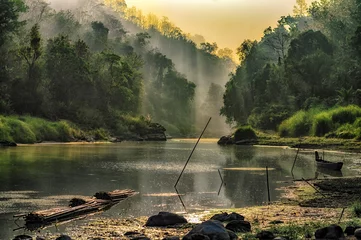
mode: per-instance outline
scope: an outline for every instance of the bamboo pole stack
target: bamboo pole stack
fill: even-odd
[[[29,230],[33,230],[56,223],[70,220],[78,218],[85,215],[102,211],[108,209],[114,205],[127,198],[133,196],[138,193],[133,190],[127,189],[123,190],[115,190],[111,192],[99,192],[95,194],[92,198],[86,200],[80,199],[76,199],[75,198],[76,202],[84,203],[77,206],[71,207],[53,208],[53,209],[37,211],[26,214],[17,215],[13,217],[18,218],[23,217],[25,221],[25,225]],[[70,201],[73,203],[74,199]]]

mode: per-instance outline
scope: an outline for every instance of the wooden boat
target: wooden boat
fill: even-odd
[[[341,170],[343,166],[343,162],[332,162],[324,160],[320,157],[317,151],[315,151],[315,157],[316,163],[318,168],[323,168],[333,170]]]

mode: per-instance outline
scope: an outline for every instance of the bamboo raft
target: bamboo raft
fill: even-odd
[[[68,207],[55,208],[46,210],[37,211],[26,214],[15,215],[14,218],[18,218],[18,219],[22,217],[25,221],[25,228],[29,230],[36,230],[53,224],[67,221],[77,219],[84,216],[95,213],[107,210],[119,202],[137,194],[135,191],[128,189],[124,190],[115,190],[111,192],[99,192],[95,194],[93,198],[87,199],[72,199]]]

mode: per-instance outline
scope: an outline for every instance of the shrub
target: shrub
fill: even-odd
[[[110,136],[109,132],[106,130],[102,128],[101,128],[91,131],[91,133],[94,137],[95,140],[108,140]]]
[[[282,137],[288,136],[289,137],[296,137],[308,135],[310,133],[311,123],[310,117],[308,113],[305,111],[301,110],[294,115],[288,119],[282,122],[279,128],[279,132]]]
[[[289,110],[285,107],[280,105],[271,105],[271,106],[264,108],[255,108],[252,112],[247,121],[253,127],[258,128],[256,129],[272,130],[276,130],[279,124],[290,116]]]
[[[313,118],[312,131],[312,135],[315,136],[323,136],[333,130],[333,124],[331,116],[327,112],[323,112],[319,114],[318,114]]]
[[[332,121],[335,123],[341,124],[350,123],[350,124],[354,123],[357,118],[360,117],[361,117],[361,108],[357,106],[353,105],[348,105],[350,106],[343,107],[339,107],[335,109],[330,111],[330,113],[332,117]]]
[[[59,135],[58,136],[58,140],[65,142],[73,141],[77,139],[81,139],[84,138],[84,133],[76,127],[74,126],[72,126],[72,124],[68,122],[63,120],[54,124],[55,127]]]
[[[258,139],[257,138],[257,136],[254,130],[251,126],[242,126],[237,129],[234,134],[235,141],[248,140]]]
[[[3,123],[3,117],[0,116],[0,141],[14,141],[11,136],[10,132],[10,128],[8,126],[4,121]]]
[[[30,129],[35,133],[37,141],[57,141],[59,136],[58,137],[59,133],[57,131],[55,126],[56,124],[49,121],[47,121],[43,119],[31,117],[23,117],[22,119],[28,124]]]
[[[358,200],[357,202],[354,202],[351,207],[352,208],[352,212],[354,216],[359,217],[361,217],[361,204]]]
[[[35,143],[36,141],[36,137],[35,135],[26,123],[13,117],[8,117],[6,120],[6,124],[7,124],[10,130],[10,134],[15,142],[22,143]]]

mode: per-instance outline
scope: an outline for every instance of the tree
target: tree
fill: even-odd
[[[286,56],[287,49],[288,49],[291,38],[290,34],[289,34],[288,30],[286,30],[285,26],[280,24],[276,27],[278,28],[272,29],[271,27],[267,28],[264,32],[264,36],[262,40],[266,45],[276,52],[280,63],[284,63],[283,62]]]
[[[48,43],[46,51],[46,70],[49,81],[49,91],[51,95],[51,100],[52,110],[49,117],[56,118],[54,119],[60,118],[72,120],[78,122],[84,119],[77,119],[75,114],[79,109],[88,105],[92,99],[91,97],[97,97],[93,93],[93,85],[91,81],[89,68],[87,62],[87,48],[81,40],[74,44],[70,41],[69,37],[61,35],[53,39],[48,40]]]
[[[237,54],[241,63],[245,60],[250,53],[253,47],[257,45],[257,41],[252,41],[248,39],[247,40],[243,40],[245,41],[241,44],[241,46],[237,48]]]
[[[0,5],[1,20],[0,29],[0,47],[3,45],[6,39],[11,33],[16,31],[23,23],[24,22],[19,22],[18,19],[20,13],[25,11],[26,9],[24,2],[21,0],[1,0]]]
[[[215,42],[211,44],[212,43],[205,42],[207,43],[201,43],[200,45],[202,50],[207,53],[211,54],[215,54],[218,48],[217,42],[216,44]]]
[[[303,17],[307,15],[308,11],[308,7],[306,1],[307,0],[296,0],[296,5],[294,7],[293,12],[294,16],[299,17]]]
[[[27,75],[24,80],[21,81],[20,79],[14,82],[12,96],[12,101],[14,110],[19,113],[29,113],[34,115],[39,114],[42,100],[42,96],[39,92],[39,87],[41,83],[41,75],[42,75],[40,67],[37,63],[40,58],[42,54],[41,40],[41,36],[39,30],[39,25],[35,24],[31,29],[28,38],[27,36],[28,45],[20,48],[19,53],[20,57],[24,60],[27,66]],[[19,90],[22,89],[23,91]]]
[[[100,51],[104,50],[106,46],[108,41],[108,37],[109,29],[106,27],[105,27],[103,23],[98,21],[95,21],[91,23],[92,30],[93,30],[92,34],[93,40],[92,48],[96,51]]]

